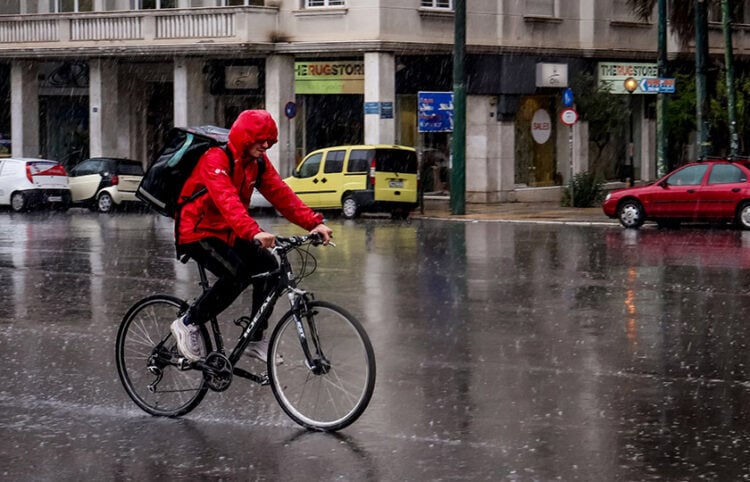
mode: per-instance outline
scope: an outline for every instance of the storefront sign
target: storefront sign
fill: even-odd
[[[551,131],[552,127],[550,115],[545,109],[539,109],[533,115],[531,123],[531,130],[534,141],[538,144],[543,144],[547,142],[551,135]]]
[[[658,77],[658,67],[656,63],[611,62],[600,62],[598,65],[598,76],[600,89],[615,94],[629,94],[624,85],[624,81],[628,78],[632,77],[639,82],[644,78],[653,78]],[[641,90],[634,93],[643,93]]]
[[[392,119],[393,117],[393,102],[381,102],[380,105],[380,118],[383,119]]]
[[[335,61],[295,62],[295,93],[300,94],[364,94],[364,61]]]
[[[560,88],[568,86],[568,64],[536,63],[536,87],[553,87]]]
[[[257,65],[242,65],[238,66],[225,66],[225,88],[229,90],[242,89],[258,89],[259,85],[259,69]]]
[[[418,132],[453,132],[453,92],[418,92]]]

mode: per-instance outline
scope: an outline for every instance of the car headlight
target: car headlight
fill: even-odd
[[[604,200],[605,202],[609,200],[611,197],[611,193],[607,193]]]

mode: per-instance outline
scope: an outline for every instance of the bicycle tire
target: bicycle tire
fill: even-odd
[[[303,324],[311,352],[314,348],[310,335],[310,327],[315,326],[323,352],[331,367],[324,373],[316,374],[308,367],[291,310],[284,315],[271,336],[267,364],[270,382],[274,396],[286,414],[297,423],[308,429],[329,432],[343,429],[358,419],[367,407],[373,394],[376,375],[376,366],[373,348],[366,332],[359,321],[345,310],[333,304],[322,301],[312,301],[307,303],[308,309]],[[278,353],[285,361],[281,364],[273,363]]]
[[[167,358],[175,359],[178,354],[175,341],[171,334],[170,325],[188,306],[185,301],[171,295],[154,295],[142,299],[133,305],[125,315],[119,328],[116,341],[116,360],[118,375],[128,395],[139,407],[148,413],[156,416],[177,417],[193,410],[204,398],[208,389],[200,370],[181,370],[174,364],[168,362]],[[155,382],[158,376],[147,368],[151,365],[158,366],[162,376],[154,390],[149,390],[149,385]],[[206,328],[201,324],[201,331],[208,353],[211,349],[211,342]],[[155,364],[152,357],[157,351],[158,346],[162,357]]]

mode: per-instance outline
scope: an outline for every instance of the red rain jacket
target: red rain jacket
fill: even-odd
[[[241,113],[230,129],[228,145],[235,159],[232,179],[229,175],[229,161],[225,152],[220,148],[210,148],[202,157],[181,191],[181,196],[189,196],[205,186],[209,193],[185,204],[177,218],[179,224],[176,228],[179,245],[195,242],[208,237],[220,238],[232,247],[237,237],[250,241],[262,230],[248,212],[249,203],[257,179],[258,165],[256,158],[242,157],[246,146],[260,140],[271,140],[276,143],[278,135],[276,124],[268,112],[261,110],[246,110]],[[308,231],[323,222],[323,216],[307,207],[281,178],[265,154],[265,166],[259,190],[274,207],[289,220]]]

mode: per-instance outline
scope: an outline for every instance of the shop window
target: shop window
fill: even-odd
[[[344,6],[346,1],[342,0],[305,0],[305,8],[333,7]]]
[[[421,8],[427,8],[442,9],[453,10],[453,0],[421,0]]]

